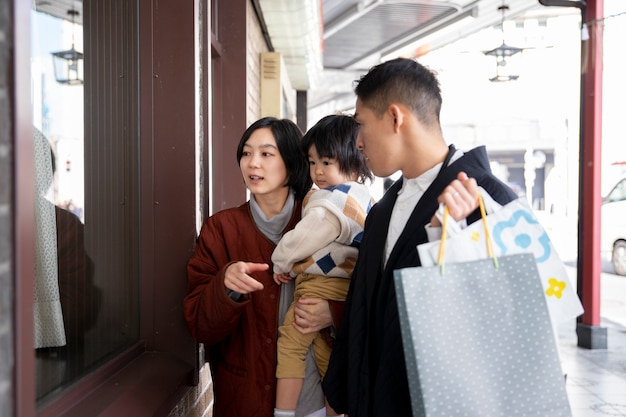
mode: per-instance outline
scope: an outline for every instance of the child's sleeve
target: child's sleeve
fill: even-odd
[[[311,256],[317,251],[333,242],[339,235],[341,230],[341,226],[339,221],[336,216],[329,211],[321,207],[313,207],[307,211],[295,228],[284,235],[278,244],[272,255],[273,269],[274,273],[281,274],[290,272],[296,262],[301,261]]]

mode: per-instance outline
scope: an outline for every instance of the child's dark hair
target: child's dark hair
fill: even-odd
[[[286,167],[288,178],[286,185],[294,191],[296,199],[301,200],[311,188],[312,182],[309,173],[307,154],[302,151],[302,133],[298,126],[290,120],[286,119],[279,119],[272,117],[266,117],[256,121],[247,128],[240,141],[237,150],[237,162],[240,163],[242,156],[244,146],[254,131],[263,128],[269,128],[274,136],[278,149]]]
[[[346,115],[330,115],[321,119],[312,127],[308,131],[304,136],[303,141],[303,147],[304,153],[308,155],[308,151],[312,145],[315,145],[317,152],[320,157],[332,158],[338,161],[339,168],[342,173],[348,176],[355,175],[358,182],[363,183],[367,180],[373,181],[373,175],[370,169],[366,166],[366,161],[361,151],[357,149],[356,142],[359,126],[356,122],[353,117]]]

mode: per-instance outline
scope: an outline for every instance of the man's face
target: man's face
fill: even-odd
[[[398,139],[394,127],[394,120],[390,113],[387,111],[380,117],[370,108],[364,105],[358,97],[356,103],[355,120],[360,126],[356,144],[357,148],[362,151],[367,161],[368,166],[377,177],[386,177],[396,172],[400,168],[397,166],[399,159],[394,157],[395,153],[400,150],[396,144]]]

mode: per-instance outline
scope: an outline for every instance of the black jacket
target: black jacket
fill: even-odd
[[[371,210],[367,218],[358,258],[353,274],[347,300],[345,313],[334,344],[327,373],[323,382],[324,391],[331,406],[339,413],[348,413],[350,417],[377,416],[411,417],[412,413],[393,280],[393,271],[400,268],[419,266],[420,262],[416,246],[428,241],[424,226],[429,223],[438,206],[437,198],[461,170],[473,177],[498,203],[505,204],[518,197],[511,189],[492,174],[484,147],[478,147],[466,153],[452,164],[443,168],[417,204],[391,253],[384,271],[382,267],[383,255],[390,218],[397,195],[402,186],[402,179],[398,180],[376,205]],[[477,220],[480,216],[478,210],[468,218],[468,223]]]

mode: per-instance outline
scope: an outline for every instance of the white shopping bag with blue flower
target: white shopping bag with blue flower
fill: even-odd
[[[582,305],[568,277],[566,269],[545,230],[537,219],[525,198],[519,198],[489,213],[486,218],[495,256],[529,253],[534,254],[553,325],[557,325],[583,313]],[[481,221],[477,221],[455,234],[448,235],[445,250],[446,263],[464,262],[487,258],[486,239],[484,226]],[[422,266],[432,266],[436,264],[439,250],[439,242],[431,242],[417,246]],[[499,207],[487,193],[481,190],[486,206]]]

